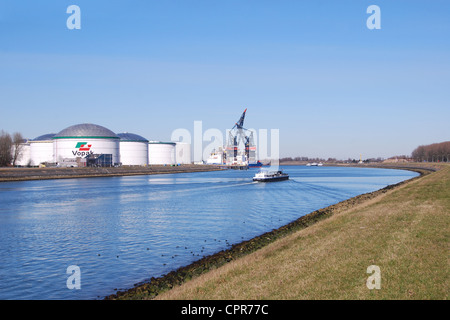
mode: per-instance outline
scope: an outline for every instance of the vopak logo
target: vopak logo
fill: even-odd
[[[74,156],[85,156],[94,152],[92,151],[90,151],[90,149],[92,145],[87,143],[88,142],[78,142],[75,147],[77,149],[72,151],[72,152]]]

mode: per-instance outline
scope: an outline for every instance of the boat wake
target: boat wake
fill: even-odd
[[[339,199],[343,197],[341,196],[346,196],[346,193],[330,187],[322,186],[317,186],[319,185],[299,181],[292,179],[288,181],[301,185],[310,192],[317,194],[330,196],[330,197]]]

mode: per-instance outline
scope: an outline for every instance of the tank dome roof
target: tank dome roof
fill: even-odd
[[[55,135],[55,133],[48,133],[50,134],[45,134],[37,137],[31,140],[32,141],[51,141],[52,139]]]
[[[63,138],[76,138],[80,137],[89,138],[118,138],[118,136],[112,131],[102,126],[94,124],[85,123],[83,124],[79,124],[71,126],[61,131],[53,137],[54,139]]]
[[[136,134],[130,133],[124,132],[126,133],[119,133],[118,132],[117,137],[118,135],[121,141],[136,142],[148,142],[148,139]]]

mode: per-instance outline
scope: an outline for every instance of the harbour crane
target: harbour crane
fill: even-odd
[[[232,129],[234,129],[236,127],[239,129],[246,129],[242,127],[244,122],[247,109],[247,107],[242,114],[239,120],[235,124]]]
[[[245,154],[247,163],[252,160],[255,160],[255,153],[256,148],[254,145],[253,131],[244,128],[244,122],[247,109],[246,108],[239,119],[232,128],[229,132],[227,151],[226,155],[227,159],[227,163],[237,163],[238,151],[238,147],[241,140],[245,147]]]

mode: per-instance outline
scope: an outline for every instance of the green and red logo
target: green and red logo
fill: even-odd
[[[75,147],[76,150],[73,150],[72,152],[74,156],[85,156],[89,154],[93,153],[93,151],[90,151],[92,144],[88,144],[87,142],[78,142]]]
[[[88,142],[78,142],[75,148],[79,149],[79,151],[89,151],[92,145],[87,143]]]

